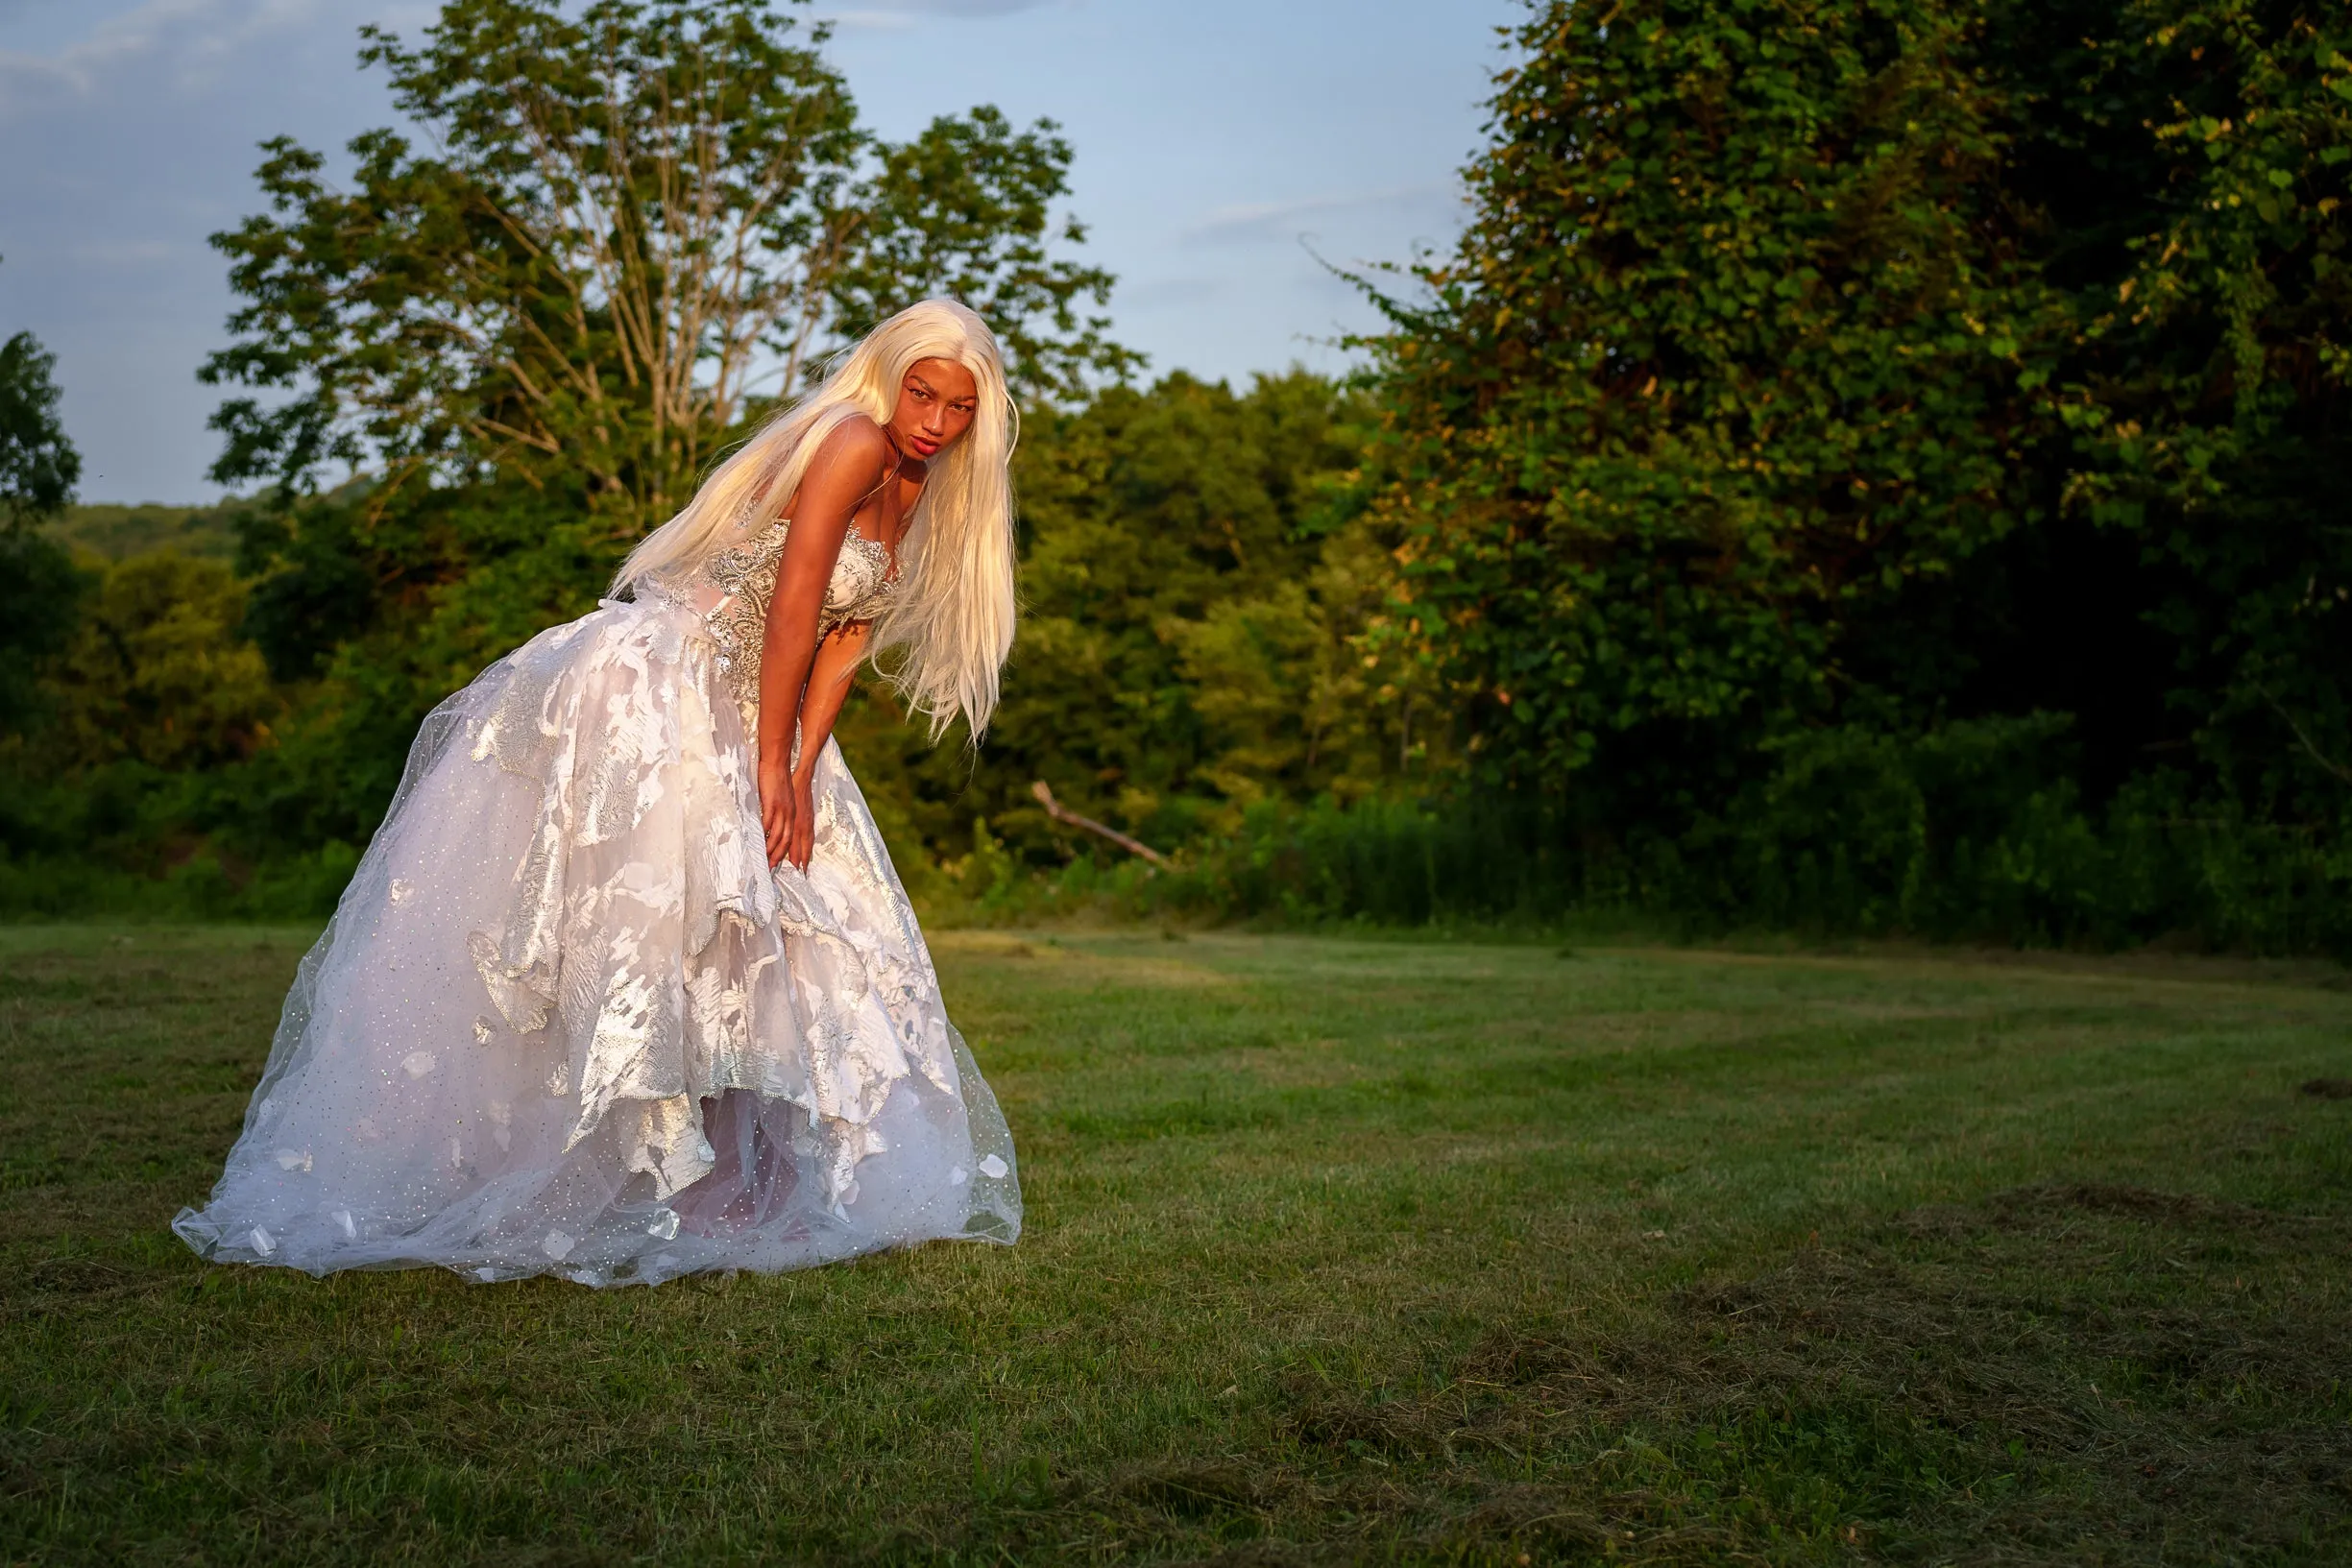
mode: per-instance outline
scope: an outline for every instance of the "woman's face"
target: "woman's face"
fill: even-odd
[[[888,429],[903,452],[918,460],[928,460],[962,436],[975,418],[978,397],[977,379],[969,369],[954,360],[932,358],[917,361],[905,374]]]

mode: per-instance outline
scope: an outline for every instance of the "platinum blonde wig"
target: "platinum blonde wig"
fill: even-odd
[[[910,306],[877,326],[854,347],[813,393],[778,413],[711,474],[681,512],[639,543],[613,580],[616,593],[645,578],[681,578],[781,514],[829,434],[860,414],[885,425],[893,418],[907,374],[922,359],[953,360],[972,372],[979,389],[974,420],[961,438],[930,461],[928,478],[897,549],[901,582],[870,642],[876,663],[914,712],[927,716],[934,739],[960,713],[976,743],[998,703],[1000,673],[1014,638],[1016,613],[1010,455],[1018,434],[1018,414],[1007,390],[999,345],[981,316],[954,301],[934,298]],[[885,667],[879,656],[894,649],[901,655]]]

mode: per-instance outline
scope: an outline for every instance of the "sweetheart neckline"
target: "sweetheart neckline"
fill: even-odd
[[[855,543],[879,557],[888,569],[884,581],[888,584],[895,584],[899,577],[897,554],[893,546],[864,534],[852,524],[844,534],[844,543]],[[792,519],[779,517],[772,521],[761,534],[772,533],[780,529],[788,530]]]

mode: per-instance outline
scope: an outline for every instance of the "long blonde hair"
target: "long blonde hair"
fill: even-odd
[[[616,594],[647,577],[680,578],[784,509],[829,433],[859,414],[887,425],[909,371],[921,359],[950,359],[971,371],[979,389],[974,420],[963,436],[934,460],[899,546],[901,581],[871,639],[877,665],[914,711],[928,717],[934,739],[960,713],[976,743],[998,703],[1000,672],[1013,641],[1016,615],[1010,456],[1018,434],[1018,414],[1006,387],[1000,348],[986,324],[970,308],[947,299],[931,299],[909,307],[877,326],[854,347],[813,393],[781,411],[708,476],[687,506],[636,545],[613,580]],[[878,657],[892,649],[903,655],[886,667]]]

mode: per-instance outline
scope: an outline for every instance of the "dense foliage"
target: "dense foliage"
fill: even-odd
[[[1383,786],[1382,709],[1367,701],[1350,636],[1383,578],[1353,534],[1337,526],[1339,492],[1360,449],[1370,410],[1320,378],[1296,373],[1261,379],[1245,395],[1176,374],[1146,391],[1113,388],[1079,410],[1042,411],[1029,422],[1014,471],[1022,511],[1024,623],[988,743],[976,757],[957,746],[926,747],[881,699],[853,713],[843,732],[865,778],[907,800],[927,841],[943,850],[965,844],[976,814],[1034,857],[1057,859],[1082,847],[1054,829],[1030,793],[1043,780],[1065,804],[1171,848],[1237,824],[1242,809],[1258,801],[1369,795]]]
[[[1493,146],[1472,170],[1473,223],[1378,348],[1392,416],[1374,451],[1371,507],[1404,566],[1386,645],[1443,682],[1466,775],[1549,801],[1562,831],[1639,862],[1677,898],[1772,915],[1774,860],[1846,861],[1885,925],[1911,921],[1952,861],[2026,832],[2024,816],[2126,809],[2147,823],[2219,815],[2341,842],[2352,752],[2352,536],[2334,488],[2347,465],[2352,26],[2332,7],[2258,3],[1939,6],[1858,0],[1542,6],[1496,99]]]

